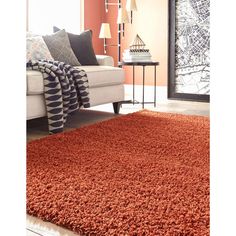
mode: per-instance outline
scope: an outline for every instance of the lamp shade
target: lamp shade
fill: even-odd
[[[129,18],[126,10],[122,8],[119,8],[118,13],[117,25],[118,24],[130,23],[129,22]]]
[[[126,9],[128,12],[133,11],[137,11],[137,9],[136,0],[127,0],[126,7]]]
[[[100,38],[109,38],[110,39],[111,38],[111,34],[110,27],[109,23],[102,23],[100,32],[99,37]]]

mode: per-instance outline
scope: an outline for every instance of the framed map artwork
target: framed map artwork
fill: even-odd
[[[169,57],[168,86],[168,98],[173,99],[204,101],[209,102],[210,96],[210,16],[210,0],[169,0]]]

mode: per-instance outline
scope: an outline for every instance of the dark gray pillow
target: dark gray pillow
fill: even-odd
[[[81,65],[75,55],[70,45],[69,39],[67,34],[65,30],[61,30],[53,34],[43,36],[43,38],[52,56],[56,61],[60,61],[64,62],[73,66],[77,66]]]
[[[93,48],[92,41],[92,32],[91,30],[87,30],[81,33],[82,34],[77,35],[70,33],[67,32],[69,39],[71,47],[75,55],[81,64],[82,65],[98,65],[98,64],[95,53]],[[54,32],[56,32],[60,30],[60,29],[54,26],[53,29]]]

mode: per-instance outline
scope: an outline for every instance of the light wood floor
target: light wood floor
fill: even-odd
[[[145,105],[145,109],[161,112],[167,112],[184,114],[191,115],[195,115],[210,116],[210,107],[209,103],[195,102],[187,101],[167,100],[167,87],[157,87],[157,107],[155,108],[151,105]],[[112,104],[108,104],[104,105],[81,110],[76,114],[74,116],[70,117],[66,125],[65,130],[66,132],[80,127],[98,122],[105,120],[110,119],[116,116],[113,112]],[[69,231],[62,228],[49,223],[44,222],[34,217],[27,216],[27,236],[36,236],[40,235],[47,236],[73,236],[76,235]],[[33,120],[27,122],[27,140],[29,141],[43,137],[48,136],[47,122],[46,118],[42,118]],[[120,111],[120,115],[131,113],[142,109],[141,105],[123,104]],[[153,101],[153,86],[145,86],[145,101]],[[132,86],[127,85],[125,88],[125,96],[127,100],[132,98]],[[141,101],[142,95],[142,86],[136,86],[136,100]]]

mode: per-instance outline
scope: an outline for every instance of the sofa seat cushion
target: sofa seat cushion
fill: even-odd
[[[93,88],[96,87],[112,86],[113,85],[123,84],[124,82],[124,70],[120,68],[116,67],[106,66],[79,66],[79,68],[82,68],[87,74],[89,83],[89,87]]]
[[[87,74],[89,83],[89,87],[92,88],[110,86],[122,84],[124,83],[124,70],[120,68],[116,67],[104,66],[80,66],[77,68],[81,68],[85,70]],[[36,94],[42,94],[44,90],[42,73],[37,71],[27,70],[26,76],[27,82],[27,94],[31,95]]]

